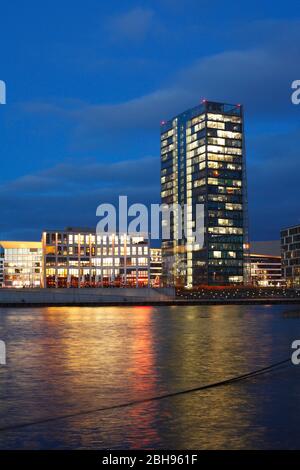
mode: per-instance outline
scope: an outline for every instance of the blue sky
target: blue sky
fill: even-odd
[[[15,0],[1,5],[0,54],[0,78],[7,83],[7,106],[0,106],[1,171],[0,178],[0,239],[37,239],[43,228],[61,228],[72,225],[96,226],[96,205],[105,202],[114,202],[118,194],[127,194],[132,202],[159,202],[159,122],[201,102],[202,98],[245,104],[250,230],[252,240],[277,239],[282,226],[300,223],[299,204],[300,188],[299,181],[300,107],[291,104],[291,82],[300,78],[300,19],[297,0],[287,2],[256,0],[250,2],[190,0],[115,1],[88,0],[84,2]]]

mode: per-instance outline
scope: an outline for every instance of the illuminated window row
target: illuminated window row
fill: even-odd
[[[231,116],[223,114],[219,114],[209,113],[207,115],[207,119],[211,121],[229,122],[236,123],[241,123],[242,121],[240,117],[236,116]]]
[[[208,180],[208,184],[213,185],[221,185],[237,187],[241,187],[242,185],[242,181],[240,180],[225,180],[221,178],[213,178],[209,177]]]
[[[209,233],[214,234],[220,235],[231,234],[241,235],[243,234],[243,230],[242,228],[230,227],[209,227],[208,230]]]

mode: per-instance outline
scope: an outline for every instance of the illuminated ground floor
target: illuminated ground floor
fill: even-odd
[[[150,286],[150,274],[148,269],[132,269],[128,270],[120,269],[77,269],[73,268],[67,269],[51,269],[46,269],[44,283],[44,287],[53,288],[59,288],[78,287],[82,288],[91,287],[143,287]]]

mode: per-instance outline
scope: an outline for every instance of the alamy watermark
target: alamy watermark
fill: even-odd
[[[119,204],[117,209],[113,204],[107,203],[100,204],[96,211],[96,215],[101,218],[97,225],[96,233],[101,234],[115,234],[116,232],[133,236],[138,236],[142,234],[147,234],[151,240],[180,240],[185,238],[191,247],[203,248],[204,238],[204,204],[198,204],[192,205],[185,204],[181,205],[177,204],[151,204],[150,211],[147,206],[141,203],[136,203],[128,206],[128,200],[127,196],[119,196]]]
[[[300,80],[294,80],[291,85],[291,88],[294,90],[291,96],[291,100],[294,105],[299,105],[300,103]]]
[[[0,80],[0,105],[5,105],[6,103],[6,85],[4,81],[2,80]]]
[[[6,365],[6,345],[4,341],[0,340],[0,365]]]
[[[296,340],[292,342],[291,348],[296,351],[294,351],[291,357],[291,362],[292,360],[293,365],[299,365],[300,363],[300,340]]]

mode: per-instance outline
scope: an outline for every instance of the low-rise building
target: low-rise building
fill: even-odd
[[[250,245],[251,280],[253,285],[263,287],[281,287],[285,285],[285,280],[283,279],[281,266],[280,245],[280,241],[278,240],[271,241],[253,242]]]
[[[285,285],[285,282],[282,276],[281,261],[281,257],[261,254],[256,254],[250,253],[251,269],[251,274],[252,284],[256,286],[265,287],[280,287]]]
[[[281,250],[282,266],[283,276],[285,279],[288,287],[295,288],[300,288],[300,225],[299,225],[288,228],[281,230]]]
[[[111,235],[99,235],[93,230],[82,228],[67,228],[63,230],[45,230],[42,235],[43,253],[43,287],[106,287],[110,286],[121,287],[129,286],[134,287],[150,286],[150,257],[149,240],[147,236]]]
[[[0,286],[8,288],[40,287],[41,283],[42,267],[42,242],[5,241],[0,241]]]

